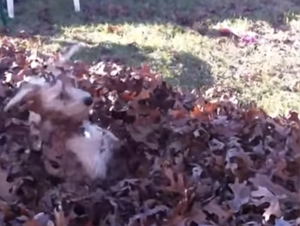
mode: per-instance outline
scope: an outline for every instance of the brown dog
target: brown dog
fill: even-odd
[[[91,95],[75,86],[72,79],[66,76],[58,76],[42,77],[32,76],[25,79],[20,85],[17,94],[9,101],[5,107],[5,111],[22,104],[30,111],[35,113],[37,116],[34,123],[37,125],[44,144],[42,150],[44,163],[45,167],[49,174],[70,180],[79,180],[87,176],[90,180],[98,179],[103,179],[106,177],[107,165],[112,155],[112,151],[118,142],[118,139],[109,130],[101,128],[87,120],[93,101]]]

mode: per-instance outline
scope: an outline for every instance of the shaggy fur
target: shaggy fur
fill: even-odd
[[[9,101],[5,108],[6,111],[24,102],[29,110],[41,116],[39,124],[39,129],[42,135],[43,142],[48,145],[48,148],[43,148],[45,167],[50,174],[61,177],[66,177],[69,175],[79,174],[76,164],[67,164],[70,162],[78,161],[85,174],[92,180],[99,178],[104,179],[106,176],[108,163],[112,155],[112,151],[118,142],[118,139],[109,131],[89,122],[87,119],[92,104],[89,93],[75,87],[73,83],[65,79],[55,78],[51,80],[41,77],[30,77],[20,85],[19,90],[15,96]],[[76,160],[70,160],[70,153],[74,154]],[[53,166],[53,162],[58,163],[59,167]]]

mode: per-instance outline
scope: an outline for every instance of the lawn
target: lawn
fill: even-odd
[[[163,74],[168,81],[185,89],[204,89],[214,86],[228,87],[236,92],[240,99],[245,102],[254,101],[270,113],[285,113],[287,109],[300,110],[298,102],[300,98],[300,2],[295,0],[239,0],[192,0],[188,1],[178,0],[96,0],[82,1],[82,12],[76,14],[73,10],[72,0],[24,0],[15,4],[15,18],[9,22],[10,33],[6,34],[12,37],[22,37],[28,46],[39,46],[41,51],[53,52],[66,46],[75,41],[79,41],[85,44],[86,48],[74,57],[89,62],[100,59],[112,59],[133,66],[137,66],[145,62],[150,64],[153,70]],[[223,27],[229,27],[238,32],[245,33],[250,31],[259,34],[258,42],[245,45],[230,36],[222,36],[218,30]]]

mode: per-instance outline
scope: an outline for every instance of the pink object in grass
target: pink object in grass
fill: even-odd
[[[257,35],[255,34],[247,34],[240,36],[240,42],[244,44],[253,44],[258,43]]]
[[[248,32],[245,34],[240,34],[233,30],[233,29],[224,27],[226,28],[220,28],[219,31],[221,35],[226,36],[234,36],[239,39],[240,43],[243,44],[254,44],[258,42],[258,36],[257,34],[252,32]]]

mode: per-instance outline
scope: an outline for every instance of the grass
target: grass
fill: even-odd
[[[71,41],[81,41],[87,45],[86,49],[75,57],[89,62],[102,58],[112,58],[133,66],[137,66],[144,62],[149,63],[153,69],[163,74],[168,81],[185,89],[190,89],[218,85],[230,87],[236,90],[241,100],[246,101],[254,100],[270,113],[285,113],[287,109],[299,110],[300,88],[298,84],[300,77],[300,3],[295,0],[240,0],[192,0],[188,1],[178,0],[97,0],[81,1],[83,12],[76,14],[73,10],[72,0],[23,0],[16,4],[16,18],[10,22],[11,36],[17,35],[22,29],[32,34],[43,51],[54,51],[66,45]],[[231,37],[223,37],[216,31],[223,26],[228,26],[240,32],[252,31],[261,35],[260,43],[253,45],[239,46]]]

